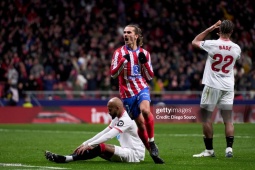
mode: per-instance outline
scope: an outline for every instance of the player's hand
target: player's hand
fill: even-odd
[[[130,62],[130,56],[131,55],[127,54],[123,56],[126,60],[127,59],[128,62]]]
[[[73,153],[77,153],[77,151],[84,145],[82,144],[76,148]]]
[[[221,24],[221,20],[218,20],[215,24],[210,27],[209,30],[212,31],[215,29],[219,28]]]
[[[76,153],[78,155],[82,155],[86,150],[91,149],[92,149],[89,145],[85,144],[87,145],[82,145],[84,144],[81,145],[75,149],[74,153]]]
[[[221,24],[221,20],[217,21],[214,25],[215,28],[213,29],[219,28]],[[220,36],[220,33],[217,33],[218,36]]]
[[[143,64],[147,62],[148,61],[144,53],[142,52],[141,51],[138,55],[138,59],[141,64]]]
[[[216,28],[220,28],[219,27],[221,24],[221,20],[219,20],[214,24]]]

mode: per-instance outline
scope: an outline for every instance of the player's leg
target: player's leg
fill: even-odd
[[[220,103],[221,113],[225,127],[226,146],[225,155],[227,157],[233,157],[233,150],[232,148],[234,140],[234,128],[232,116],[233,101],[234,97],[234,92],[229,91],[229,92],[224,91],[221,100],[219,101]]]
[[[148,140],[148,135],[147,130],[145,125],[145,121],[143,115],[141,114],[139,114],[137,118],[135,120],[136,123],[138,128],[138,134],[143,143],[148,151],[150,151],[150,148]]]
[[[125,107],[126,110],[131,118],[131,119],[135,120],[136,123],[138,128],[138,134],[140,138],[144,144],[146,148],[146,149],[150,150],[149,144],[148,141],[148,135],[147,130],[145,125],[145,121],[143,116],[144,115],[140,114],[140,110],[138,104],[137,96],[135,96],[130,98],[124,99],[123,98],[123,103]]]
[[[85,160],[92,159],[101,155],[104,154],[108,156],[112,156],[113,155],[114,151],[107,145],[103,143],[102,143],[92,149],[89,149],[84,152],[83,153],[78,155],[75,153],[74,153],[70,155],[65,156],[53,153],[49,151],[46,151],[45,154],[46,159],[47,159],[54,162],[59,163],[63,163],[80,160]],[[111,154],[112,152],[112,155]]]
[[[145,125],[143,116],[144,115],[140,114],[139,115],[135,120],[138,127],[138,134],[140,138],[144,144],[146,148],[150,153],[150,155],[155,163],[158,164],[163,164],[164,162],[158,155],[158,151],[157,151],[157,155],[152,155],[151,152],[152,154],[151,149],[152,151],[151,146],[152,146],[150,141],[150,144],[148,141],[148,136]],[[156,149],[158,148],[157,147],[154,142],[152,143],[155,145]]]
[[[193,157],[214,157],[213,142],[213,132],[212,117],[212,113],[218,100],[219,92],[217,89],[215,89],[205,86],[202,94],[200,106],[201,108],[199,114],[200,114],[203,132],[204,137],[203,138],[204,144],[206,149],[202,152],[203,153],[193,155]]]
[[[149,102],[150,101],[149,94],[147,93],[143,93],[144,91],[143,89],[140,94],[144,94],[143,95],[137,96],[131,98],[123,99],[123,102],[125,107],[131,118],[132,119],[134,119],[137,125],[138,129],[138,134],[139,136],[146,148],[150,153],[150,154],[152,157],[155,163],[160,164],[165,162],[158,156],[158,151],[157,147],[154,142],[149,143],[149,139],[147,130],[146,126],[146,122],[143,115],[142,113],[141,115],[140,104],[143,100],[145,100],[145,96],[147,96],[146,98]],[[151,153],[151,149],[154,145],[154,153],[156,149],[156,153],[155,156],[152,156]],[[153,130],[154,128],[154,121],[153,123]],[[139,97],[139,101],[138,99]],[[154,133],[154,131],[152,132]],[[152,135],[154,136],[154,134]],[[154,138],[153,139],[154,141]]]
[[[139,107],[143,117],[144,117],[144,124],[146,128],[148,136],[147,141],[149,141],[150,153],[155,156],[157,156],[159,155],[158,151],[158,147],[156,145],[154,141],[154,118],[151,112],[150,111],[150,104],[148,100],[144,100],[140,103]]]
[[[226,145],[225,156],[228,157],[233,157],[233,148],[232,150],[234,139],[234,126],[232,122],[232,110],[222,110],[221,112],[225,127],[226,144],[227,146]]]
[[[155,156],[158,156],[158,149],[154,142],[154,119],[153,115],[150,110],[150,100],[151,102],[150,96],[149,89],[145,88],[147,89],[143,89],[138,95],[138,104],[140,111],[142,114],[143,115],[146,128],[148,136],[149,145],[150,145],[151,154]]]
[[[213,142],[213,127],[211,118],[212,116],[212,112],[207,110],[203,108],[201,108],[200,113],[202,114],[200,114],[202,122],[203,135],[204,135],[203,139],[204,143],[206,149],[202,153],[193,155],[193,157],[214,157]]]
[[[159,157],[159,153],[158,148],[154,141],[154,119],[153,115],[150,110],[150,96],[149,91],[148,89],[144,89],[139,93],[138,98],[139,99],[138,101],[139,109],[142,114],[139,114],[144,118],[144,122],[147,132],[148,136],[147,140],[149,144],[149,147],[150,155],[156,164],[161,164],[165,162]]]
[[[138,102],[139,108],[141,112],[142,113],[145,120],[145,124],[147,131],[149,139],[149,142],[154,142],[154,119],[153,115],[150,110],[150,101],[151,101],[150,97],[150,93],[148,88],[144,88],[138,95]]]
[[[115,146],[110,144],[105,144],[105,151],[100,154],[99,156],[104,159],[110,161],[112,160],[110,159],[114,156],[115,150]]]
[[[149,139],[149,142],[154,142],[154,119],[153,115],[150,110],[150,102],[147,100],[142,100],[139,106],[141,112],[145,120],[145,124],[147,131]]]
[[[129,148],[125,148],[118,146],[114,145],[114,149],[115,149],[113,156],[110,159],[110,161],[117,162],[139,162],[144,160],[145,156],[145,151],[144,147],[137,146],[136,150],[131,149]]]

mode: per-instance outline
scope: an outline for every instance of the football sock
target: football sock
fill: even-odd
[[[148,141],[148,135],[146,130],[142,130],[138,129],[138,134],[143,143],[147,149],[148,151],[150,148]]]
[[[154,141],[154,118],[152,113],[150,113],[150,115],[146,118],[145,119],[145,124],[147,131],[149,139],[150,140],[152,141],[150,142]]]
[[[82,155],[78,155],[76,154],[72,155],[73,157],[74,162],[76,160],[83,160],[92,159],[98,156],[103,152],[104,152],[105,148],[105,144],[101,144],[92,149],[89,149],[85,151],[84,152]]]
[[[234,140],[234,136],[230,136],[226,137],[226,139],[227,147],[231,147],[232,148]]]
[[[64,157],[66,157],[66,160],[64,161],[69,162],[73,161],[73,156],[68,155]]]
[[[154,142],[154,136],[153,138],[149,138],[149,142]]]
[[[207,150],[213,150],[213,138],[205,138],[204,136],[204,143]]]

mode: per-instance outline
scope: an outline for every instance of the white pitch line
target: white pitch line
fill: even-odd
[[[37,132],[42,133],[73,133],[82,134],[80,133],[85,134],[94,134],[98,132],[80,131],[66,131],[50,130],[33,130],[17,129],[0,129],[0,132],[23,132],[21,133],[26,132],[30,132],[39,133]]]
[[[63,131],[47,130],[33,130],[17,129],[0,129],[0,132],[20,132],[25,133],[23,132],[34,133],[63,133],[84,134],[96,134],[96,132],[86,131]],[[165,136],[182,137],[201,137],[204,135],[200,134],[159,134],[155,133],[155,135]],[[235,138],[255,138],[255,136],[250,136],[246,135],[242,136],[236,135]],[[214,137],[224,137],[224,135],[216,134],[215,133]]]
[[[71,169],[69,168],[54,167],[42,166],[38,166],[26,165],[19,163],[0,163],[0,166],[5,167],[18,167],[33,168],[48,169]]]

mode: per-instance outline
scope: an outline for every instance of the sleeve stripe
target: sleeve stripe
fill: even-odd
[[[116,52],[113,59],[113,68],[114,70],[117,66],[117,61],[119,53],[117,52]]]
[[[123,63],[115,74],[111,75],[112,78],[116,78],[120,73],[123,69],[125,64],[125,62],[123,62]]]
[[[123,133],[122,130],[118,129],[120,128],[115,127],[113,127],[121,133]]]

